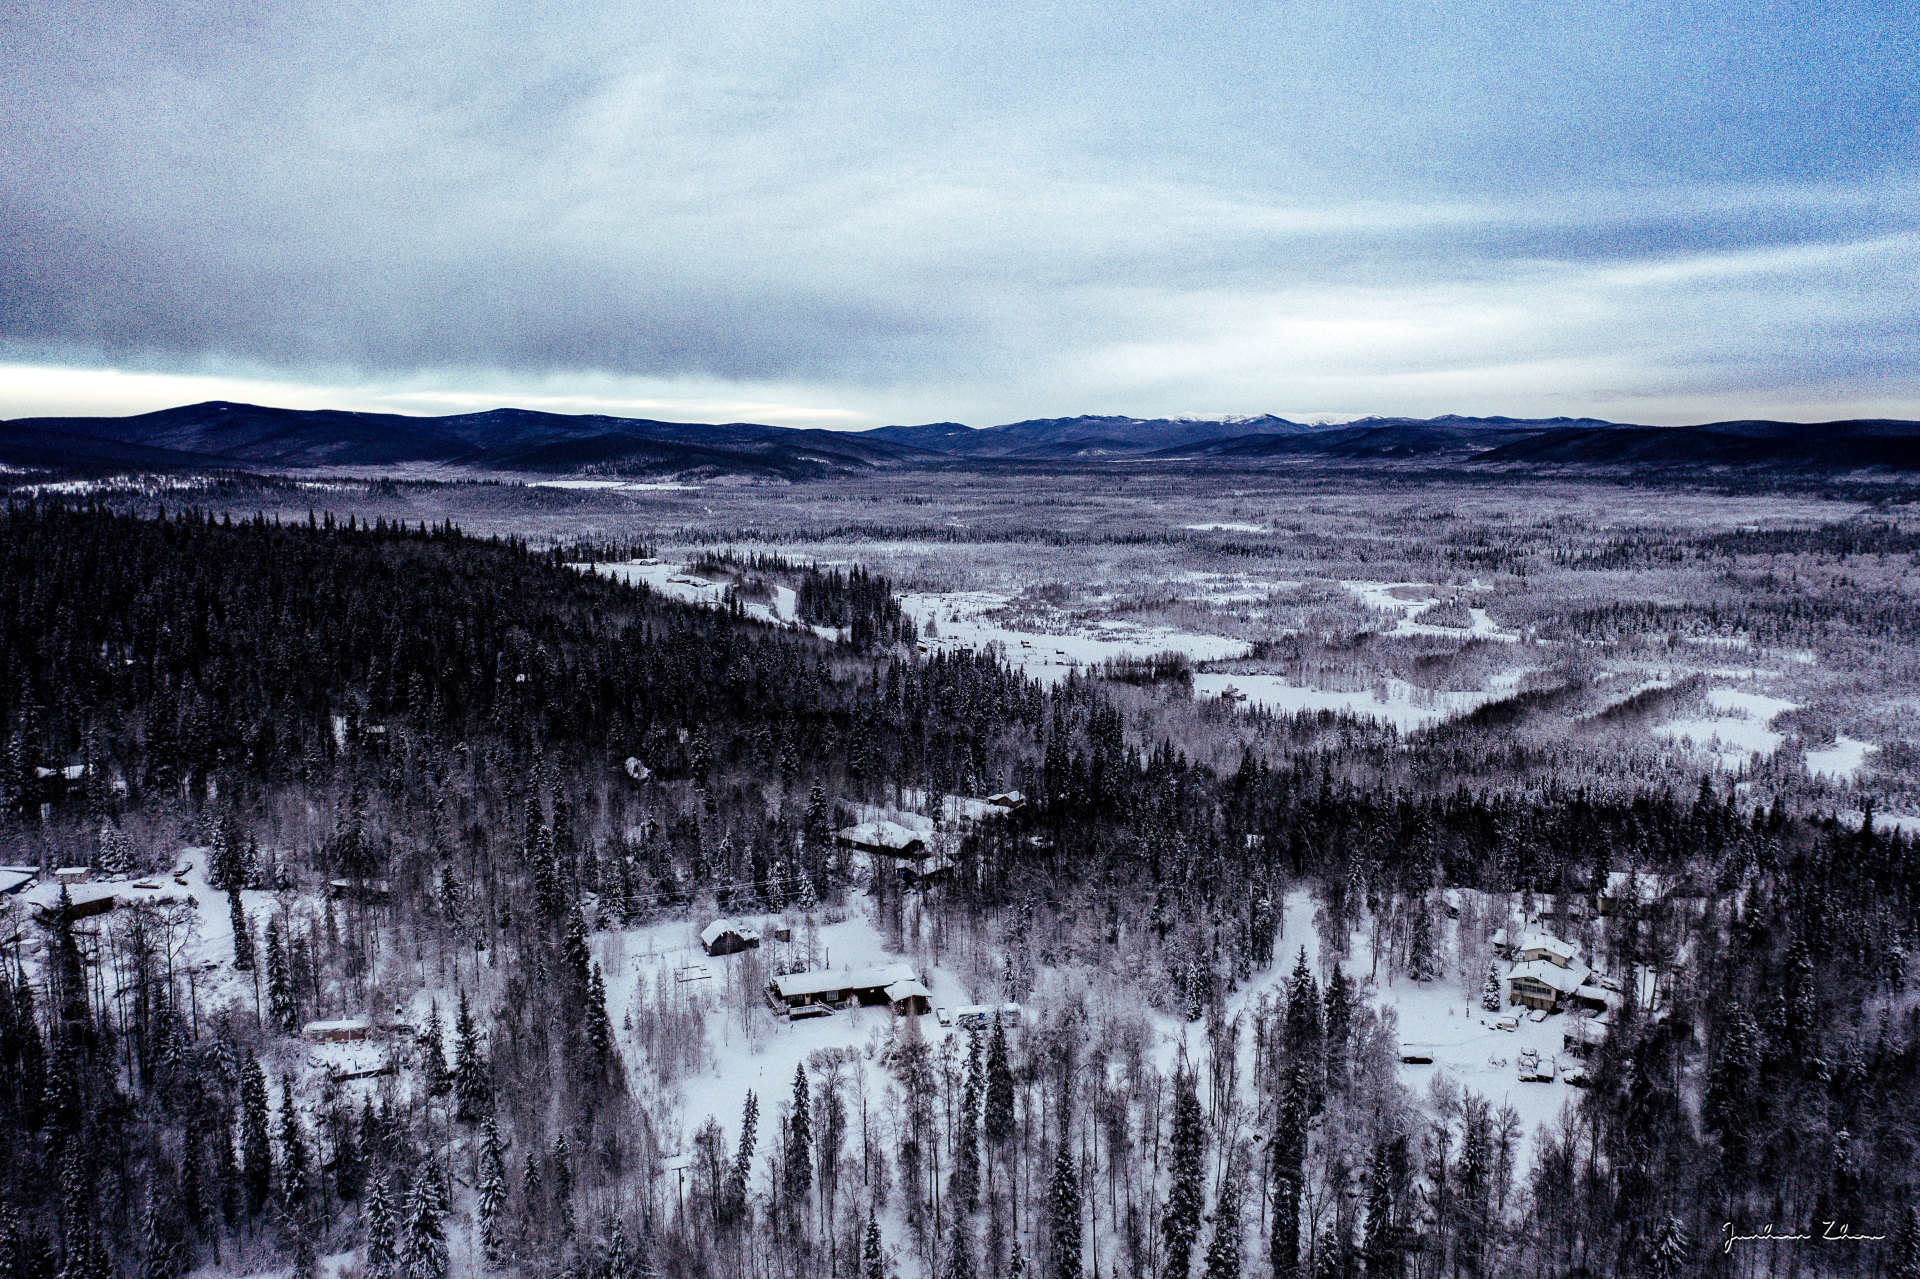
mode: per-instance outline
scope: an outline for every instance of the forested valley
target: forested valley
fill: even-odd
[[[1823,1274],[1920,1278],[1920,1007],[1912,989],[1920,925],[1920,853],[1911,834],[1759,799],[1714,776],[1693,785],[1569,783],[1517,753],[1498,707],[1414,733],[1307,713],[1223,769],[1149,725],[1122,681],[1082,672],[1046,686],[991,651],[917,646],[883,575],[734,564],[794,584],[804,625],[783,626],[584,571],[580,561],[642,548],[544,548],[421,522],[254,518],[19,501],[0,519],[0,837],[22,880],[0,927],[0,1279],[167,1279],[220,1272],[397,1279],[458,1276],[1169,1279]],[[1627,985],[1570,1101],[1544,1126],[1439,1074],[1415,1084],[1402,1031],[1369,988],[1397,980],[1500,987],[1469,928],[1553,903]],[[775,1090],[716,1090],[710,1061],[801,1032],[764,989],[780,970],[831,968],[815,939],[861,919],[925,982],[936,962],[966,973],[981,1004],[1020,1008],[967,1029],[869,1009],[870,1039],[811,1050]],[[782,920],[787,946],[728,956],[724,995],[689,996],[627,955],[648,932],[746,915]],[[840,835],[877,812],[993,793],[1017,799],[964,829],[940,875],[910,876]],[[309,1048],[332,1025],[368,1036],[367,1070],[317,1068]],[[1729,1240],[1758,1231],[1831,1233],[1865,1236],[1784,1249]],[[96,903],[102,881],[152,888]],[[1619,875],[1663,889],[1617,899]]]

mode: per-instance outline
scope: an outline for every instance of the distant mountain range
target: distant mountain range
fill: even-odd
[[[1812,423],[1738,421],[1679,427],[1646,427],[1585,418],[1520,419],[1503,417],[1367,418],[1340,424],[1305,424],[1269,415],[1216,419],[1095,416],[1037,419],[978,429],[951,422],[840,432],[745,423],[705,424],[508,409],[441,417],[287,409],[212,402],[121,418],[41,418],[0,422],[0,465],[39,473],[170,472],[228,469],[261,472],[422,465],[496,475],[808,479],[894,468],[961,465],[1010,466],[1134,459],[1168,464],[1303,459],[1349,462],[1415,460],[1507,467],[1694,469],[1713,467],[1920,471],[1920,423],[1881,419]]]

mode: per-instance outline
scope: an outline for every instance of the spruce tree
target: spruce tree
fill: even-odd
[[[1678,1218],[1668,1214],[1660,1224],[1649,1243],[1647,1271],[1650,1279],[1676,1279],[1690,1270],[1690,1248],[1684,1225]]]
[[[1308,1140],[1308,1127],[1311,1120],[1311,1089],[1306,1062],[1295,1060],[1288,1075],[1274,1127],[1272,1150],[1274,1186],[1271,1253],[1275,1279],[1290,1279],[1300,1272],[1300,1213],[1305,1185],[1303,1172]]]
[[[500,1219],[507,1195],[504,1153],[495,1117],[489,1112],[483,1122],[483,1144],[480,1152],[476,1193],[476,1208],[483,1261],[488,1270],[498,1270],[504,1262],[504,1242]]]
[[[429,1019],[419,1035],[419,1041],[423,1050],[422,1067],[431,1095],[445,1095],[451,1085],[451,1072],[446,1058],[443,1022],[435,999],[430,1005]]]
[[[399,1256],[399,1279],[445,1279],[449,1261],[448,1249],[443,1230],[434,1176],[430,1170],[424,1170],[415,1180],[408,1199],[404,1235]]]
[[[1760,1056],[1758,1027],[1738,999],[1731,1002],[1723,1019],[1720,1036],[1709,1069],[1701,1113],[1707,1129],[1719,1139],[1723,1167],[1736,1180],[1746,1174],[1755,1122],[1754,1109]]]
[[[248,1212],[258,1214],[265,1207],[272,1190],[272,1158],[268,1101],[264,1072],[250,1051],[242,1065],[240,1103],[241,1165]]]
[[[785,1186],[788,1196],[797,1203],[804,1203],[812,1183],[812,1146],[810,1094],[804,1064],[796,1066],[792,1098],[792,1108],[788,1120],[785,1153]]]
[[[604,981],[599,964],[595,963],[591,968],[585,1009],[587,1037],[594,1077],[604,1076],[611,1068],[613,1052],[613,1035],[609,1016],[607,1012]]]
[[[1068,1137],[1064,1132],[1057,1148],[1055,1164],[1048,1191],[1048,1213],[1052,1254],[1052,1273],[1055,1279],[1080,1279],[1083,1264],[1082,1251],[1081,1193]]]
[[[308,1197],[309,1158],[305,1139],[297,1110],[293,1081],[290,1075],[283,1075],[283,1099],[280,1136],[282,1177],[281,1181],[282,1197],[290,1213],[297,1216]]]
[[[757,1129],[759,1106],[756,1095],[749,1089],[744,1105],[740,1138],[735,1159],[731,1168],[727,1198],[729,1209],[736,1213],[744,1212],[747,1202],[754,1154],[757,1141]]]
[[[965,1211],[972,1212],[977,1205],[980,1179],[979,1110],[985,1083],[985,1074],[980,1034],[969,1034],[968,1059],[959,1113],[959,1130],[956,1136],[955,1169],[950,1184],[951,1193]]]
[[[1212,1216],[1213,1232],[1206,1256],[1205,1279],[1240,1279],[1242,1266],[1241,1187],[1239,1174],[1231,1160]]]
[[[880,1229],[871,1208],[864,1235],[862,1254],[863,1279],[886,1279],[886,1268]]]
[[[293,990],[287,952],[279,919],[269,919],[266,932],[268,971],[268,1013],[271,1024],[283,1033],[292,1033],[298,1025],[298,1006]]]
[[[476,1024],[472,1016],[466,992],[462,989],[459,994],[459,1003],[456,1024],[456,1052],[454,1070],[454,1082],[458,1119],[471,1124],[490,1112],[492,1103],[490,1079]]]
[[[1482,1006],[1484,1011],[1497,1012],[1501,1009],[1500,986],[1501,986],[1497,963],[1490,963],[1482,988]]]
[[[1409,975],[1419,981],[1431,980],[1435,972],[1435,962],[1431,915],[1427,896],[1423,893],[1409,900],[1410,921],[1408,963]]]
[[[365,1206],[365,1252],[363,1268],[365,1279],[397,1279],[398,1247],[395,1212],[387,1177],[383,1175],[374,1180],[369,1189]]]
[[[1394,1235],[1393,1210],[1393,1176],[1389,1142],[1382,1140],[1374,1146],[1367,1176],[1368,1189],[1363,1249],[1368,1277],[1397,1273],[1399,1256]]]
[[[983,1127],[988,1140],[997,1148],[1004,1148],[1014,1133],[1014,1081],[1009,1058],[1008,1045],[1004,1024],[996,1016],[991,1038],[986,1073],[986,1096]]]
[[[1205,1125],[1192,1074],[1183,1070],[1176,1083],[1171,1148],[1171,1181],[1166,1208],[1161,1225],[1166,1247],[1166,1260],[1163,1273],[1169,1279],[1185,1279],[1189,1271],[1193,1246],[1198,1237],[1204,1206],[1204,1171]]]
[[[973,1270],[964,1217],[957,1217],[954,1221],[949,1253],[949,1261],[945,1274],[946,1279],[973,1279]]]

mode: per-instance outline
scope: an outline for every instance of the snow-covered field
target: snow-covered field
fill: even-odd
[[[939,635],[925,641],[930,647],[943,645],[973,648],[998,647],[1008,661],[1042,683],[1057,683],[1072,669],[1083,669],[1121,658],[1144,658],[1167,652],[1180,652],[1196,663],[1244,657],[1251,649],[1246,642],[1218,635],[1199,634],[1114,620],[1055,633],[1009,628],[986,615],[1009,605],[1012,596],[987,590],[933,593],[903,593],[898,599],[921,631],[931,618]]]
[[[1449,627],[1415,621],[1414,616],[1442,598],[1439,588],[1425,582],[1389,582],[1349,580],[1340,584],[1368,608],[1393,615],[1398,620],[1389,634],[1400,636],[1419,636],[1460,639],[1474,637],[1503,642],[1518,642],[1521,636],[1501,629],[1482,608],[1468,608],[1470,627]],[[1466,589],[1475,591],[1482,589],[1476,581]]]
[[[1401,680],[1388,678],[1369,690],[1343,691],[1299,687],[1280,676],[1204,673],[1194,675],[1193,690],[1195,697],[1218,697],[1237,693],[1236,701],[1282,715],[1326,710],[1391,723],[1403,734],[1470,711],[1511,692],[1521,678],[1518,672],[1495,677],[1489,690],[1453,692],[1425,690]]]
[[[1651,731],[1656,735],[1690,745],[1715,756],[1721,768],[1732,773],[1751,765],[1756,759],[1773,755],[1784,741],[1784,735],[1770,728],[1772,721],[1786,711],[1796,709],[1795,703],[1749,690],[1717,686],[1707,690],[1706,701],[1718,714],[1706,717],[1680,718],[1655,726]]]
[[[713,606],[724,602],[728,584],[694,575],[688,566],[654,562],[638,561],[623,563],[602,563],[595,566],[599,572],[623,582],[643,582],[661,595],[691,603]],[[774,586],[772,602],[742,601],[742,606],[749,616],[777,624],[797,624],[796,591],[786,586]],[[823,637],[834,638],[836,633],[830,629],[815,628]],[[586,565],[574,565],[583,571]]]
[[[1850,781],[1864,765],[1868,754],[1878,749],[1872,744],[1840,735],[1832,748],[1805,751],[1806,766],[1810,774],[1836,781]]]

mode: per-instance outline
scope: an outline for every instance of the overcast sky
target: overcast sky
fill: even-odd
[[[1591,414],[1647,422],[1920,414],[1920,5],[1889,0],[1705,4],[1520,0],[1252,4],[574,3],[17,0],[0,8],[0,415],[131,412],[208,398],[445,413],[501,403],[660,417],[846,426],[1078,414]]]

